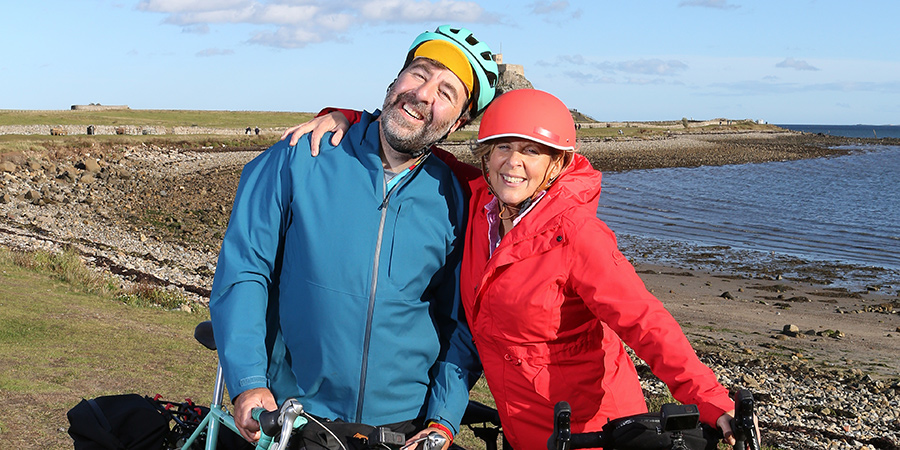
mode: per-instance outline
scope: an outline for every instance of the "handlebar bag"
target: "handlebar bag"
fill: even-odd
[[[716,432],[708,426],[701,424],[695,428],[679,431],[685,446],[680,446],[675,438],[676,432],[670,432],[662,431],[661,417],[659,413],[645,413],[612,420],[603,426],[603,432],[609,443],[609,447],[621,450],[663,450],[674,449],[697,450],[716,450],[719,439],[715,436]]]
[[[310,421],[300,431],[301,446],[307,450],[344,450],[335,438],[337,437],[347,450],[367,450],[368,437],[376,428],[365,424],[337,421],[333,421],[325,419],[316,419],[320,422]]]
[[[166,435],[169,431],[169,420],[161,414],[154,403],[149,398],[136,394],[122,394],[124,395],[104,396],[89,400],[83,400],[66,413],[70,424],[68,432],[73,439],[75,450],[137,450],[150,449],[157,450],[162,448]]]

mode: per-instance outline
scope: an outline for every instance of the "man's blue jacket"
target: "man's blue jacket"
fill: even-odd
[[[283,139],[244,167],[219,257],[210,300],[212,322],[227,385],[232,398],[249,389],[268,386],[279,403],[290,397],[297,398],[312,415],[378,425],[418,418],[438,421],[456,432],[468,400],[468,391],[481,369],[460,302],[458,278],[465,224],[465,203],[460,186],[448,167],[436,157],[425,158],[386,195],[380,152],[379,125],[375,115],[364,113],[361,121],[351,127],[337,149],[323,137],[321,155],[311,158],[308,137],[292,148]]]

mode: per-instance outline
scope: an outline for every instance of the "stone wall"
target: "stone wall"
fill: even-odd
[[[146,126],[130,125],[112,126],[104,125],[94,126],[94,135],[112,135],[116,134],[133,135],[160,135],[164,134],[185,135],[197,135],[201,134],[218,135],[245,135],[245,128],[236,129],[226,128],[219,128],[197,127],[191,126],[183,127]],[[72,135],[87,135],[88,125],[9,125],[0,127],[0,135],[12,134],[17,135],[51,135],[51,130],[57,131],[57,134]],[[267,128],[260,131],[265,134],[276,133],[280,134],[284,129]]]
[[[498,66],[499,74],[502,76],[504,73],[517,74],[524,77],[524,66],[517,64],[499,64]]]
[[[88,105],[72,105],[70,110],[95,111],[99,111],[122,110],[129,110],[130,108],[126,105],[107,105],[92,104]]]

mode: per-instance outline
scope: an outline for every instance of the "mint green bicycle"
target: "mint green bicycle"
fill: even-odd
[[[276,411],[266,411],[259,407],[251,412],[253,418],[260,423],[261,437],[255,446],[255,450],[285,450],[292,436],[310,422],[316,423],[330,435],[342,450],[348,450],[340,438],[313,416],[305,412],[301,403],[295,399],[287,399]],[[225,385],[222,367],[220,363],[217,368],[212,400],[209,411],[193,432],[180,445],[180,450],[196,450],[202,448],[206,450],[213,450],[217,448],[219,433],[223,426],[238,434],[233,415],[223,406]],[[433,450],[442,448],[446,441],[442,435],[433,433],[405,446],[405,436],[383,427],[374,427],[374,432],[367,436],[367,447],[382,450],[403,449],[423,443],[424,450]],[[195,329],[194,336],[202,345],[211,350],[216,350],[216,346],[211,321],[200,322]]]
[[[281,450],[285,449],[292,433],[306,424],[309,420],[306,416],[301,404],[293,399],[288,399],[278,410],[269,412],[259,408],[253,410],[252,417],[260,423],[261,437],[255,447],[259,450]],[[213,450],[217,448],[219,432],[223,425],[235,433],[240,434],[235,424],[233,415],[223,406],[225,387],[224,377],[221,363],[217,368],[212,400],[207,414],[194,431],[184,442],[181,446],[182,450],[196,449],[200,443],[205,442],[203,448],[207,450]],[[216,350],[216,346],[211,321],[200,322],[195,329],[194,336],[203,346],[211,350]]]

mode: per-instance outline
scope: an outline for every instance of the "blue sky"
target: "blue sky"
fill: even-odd
[[[409,45],[417,34],[445,23],[467,27],[504,57],[504,62],[524,65],[526,77],[538,88],[554,93],[568,105],[599,120],[624,121],[728,118],[765,120],[771,123],[848,124],[900,124],[900,33],[896,32],[900,1],[763,0],[473,1],[443,0],[64,0],[6,2],[1,20],[3,57],[0,64],[0,109],[68,109],[71,104],[126,104],[135,109],[173,109],[313,111],[330,105],[372,110],[381,106],[385,90],[400,68]]]

